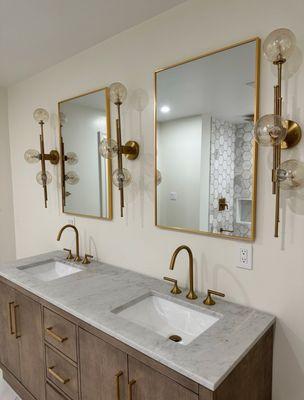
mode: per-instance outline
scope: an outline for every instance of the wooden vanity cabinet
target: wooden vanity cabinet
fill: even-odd
[[[82,329],[79,329],[80,370],[81,384],[82,400],[123,400],[127,399],[128,369],[127,354]]]
[[[42,317],[40,304],[24,295],[5,284],[0,282],[0,360],[2,365],[36,398],[40,400],[45,398],[44,393],[44,376],[43,367],[44,363],[42,337]]]
[[[198,400],[198,394],[192,392],[168,377],[156,371],[132,357],[129,357],[128,361],[129,375],[129,385],[128,389],[129,393],[129,400],[173,400]]]

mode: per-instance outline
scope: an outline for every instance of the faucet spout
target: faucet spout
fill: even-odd
[[[193,263],[193,254],[191,250],[188,246],[184,245],[182,245],[177,248],[174,252],[171,259],[170,266],[170,270],[173,270],[175,265],[176,258],[180,251],[185,250],[188,252],[189,258],[189,291],[186,297],[189,299],[193,300],[197,299],[197,296],[194,290],[194,284]]]
[[[57,237],[57,241],[60,241],[62,234],[65,229],[70,228],[74,230],[76,238],[76,256],[74,260],[75,261],[82,261],[82,258],[80,257],[79,250],[79,234],[78,229],[73,225],[69,224],[64,226],[63,226],[58,233]]]

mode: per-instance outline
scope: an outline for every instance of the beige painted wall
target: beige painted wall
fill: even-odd
[[[274,363],[274,400],[304,400],[304,321],[303,317],[304,297],[304,194],[283,201],[283,207],[280,239],[273,239],[274,200],[271,194],[270,180],[271,153],[269,149],[261,149],[259,159],[258,192],[257,239],[254,245],[254,271],[246,271],[235,268],[239,242],[161,230],[154,227],[153,182],[153,71],[160,67],[255,36],[265,37],[272,29],[284,26],[293,29],[300,43],[294,62],[301,58],[304,47],[303,2],[296,0],[251,1],[247,0],[192,0],[184,4],[37,75],[9,89],[9,114],[13,177],[17,255],[21,257],[62,247],[70,240],[67,232],[59,245],[55,240],[58,229],[69,218],[61,214],[57,176],[50,189],[50,206],[48,210],[43,209],[42,191],[34,181],[38,167],[24,164],[23,153],[29,147],[38,146],[38,130],[32,118],[33,109],[40,105],[47,108],[52,114],[51,124],[46,129],[47,147],[58,144],[55,120],[57,101],[103,86],[117,80],[124,82],[130,91],[140,87],[149,92],[150,102],[141,119],[129,102],[123,111],[124,139],[132,137],[140,141],[142,151],[140,159],[127,165],[133,175],[133,185],[128,189],[126,218],[120,219],[119,214],[118,194],[115,190],[114,205],[115,217],[113,222],[77,218],[76,222],[81,232],[82,246],[96,254],[101,260],[161,278],[167,270],[171,254],[177,245],[184,243],[191,246],[195,254],[196,284],[201,289],[212,288],[227,292],[227,299],[271,312],[278,317]],[[284,105],[284,112],[304,125],[304,64],[298,72],[284,84],[283,95],[289,94],[288,106]],[[272,112],[274,76],[270,64],[262,59],[261,112]],[[174,274],[185,284],[187,277],[186,258],[181,256]],[[304,140],[288,157],[301,156],[304,146]],[[59,171],[50,167],[51,172],[59,175]]]
[[[15,249],[14,226],[13,203],[10,157],[8,122],[8,117],[7,90],[0,87],[0,262],[11,260],[15,259]]]

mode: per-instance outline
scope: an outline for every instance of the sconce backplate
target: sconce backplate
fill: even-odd
[[[126,147],[130,147],[132,150],[132,152],[124,155],[129,160],[133,160],[137,159],[137,158],[139,154],[139,144],[135,141],[127,141],[125,145]]]
[[[56,150],[52,150],[49,155],[49,160],[51,164],[56,165],[58,164],[60,159],[59,152]]]
[[[284,141],[282,142],[281,147],[282,150],[289,149],[295,146],[300,142],[302,135],[301,127],[300,127],[298,123],[294,122],[295,121],[288,120],[287,123],[288,124],[287,129],[287,135]]]

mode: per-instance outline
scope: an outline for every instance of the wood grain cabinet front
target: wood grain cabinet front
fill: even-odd
[[[128,394],[129,392],[128,400],[171,400],[198,400],[198,395],[185,388],[174,381],[133,358],[129,356],[128,363],[129,373]]]
[[[127,359],[127,355],[123,352],[82,329],[79,329],[79,336],[80,360],[80,373],[82,389],[82,400],[127,400],[127,380],[128,376]]]
[[[48,383],[46,385],[46,400],[66,400],[68,399],[61,394],[61,393]]]

